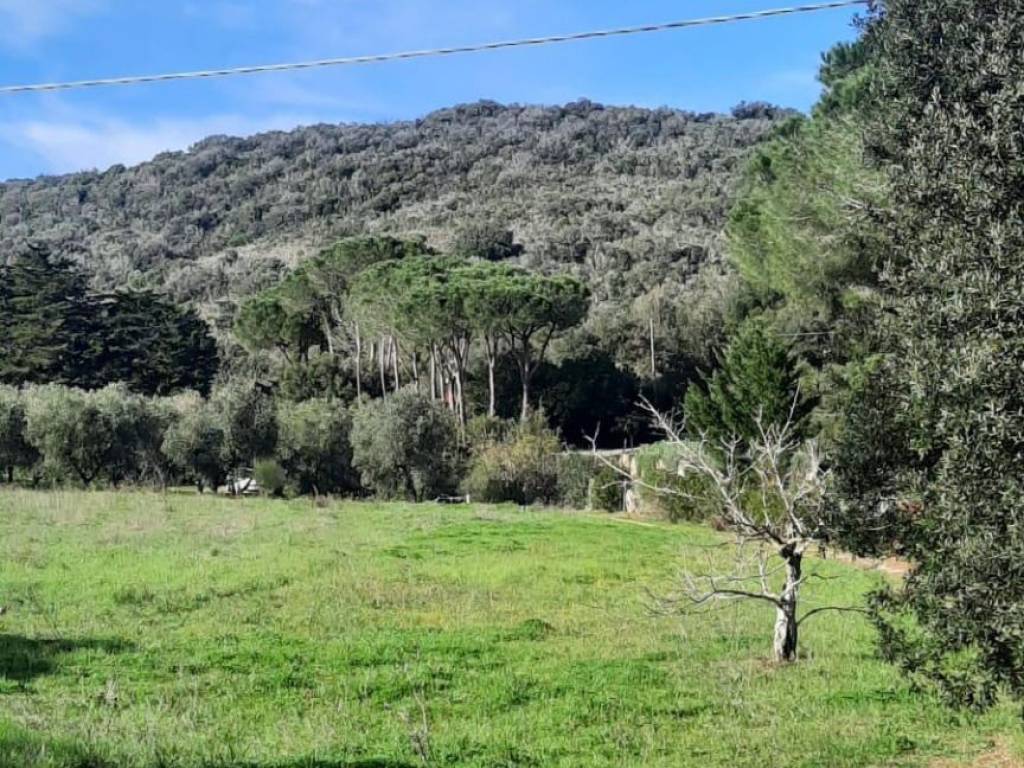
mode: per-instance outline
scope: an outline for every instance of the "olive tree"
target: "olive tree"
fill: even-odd
[[[461,460],[459,445],[459,426],[453,414],[435,402],[413,391],[403,390],[392,397],[363,404],[354,411],[351,437],[354,467],[359,471],[364,485],[384,498],[403,497],[418,501],[452,492],[456,488]]]
[[[211,404],[218,424],[223,431],[222,457],[228,474],[236,479],[253,468],[257,459],[273,456],[277,444],[278,430],[276,403],[269,389],[256,380],[239,379],[225,384],[215,390],[211,398]]]
[[[862,611],[858,606],[817,605],[804,610],[801,600],[802,588],[818,575],[805,567],[804,557],[813,547],[824,547],[828,536],[826,493],[829,477],[816,443],[799,439],[791,419],[771,424],[756,416],[756,433],[753,437],[716,440],[705,433],[693,439],[678,425],[648,404],[647,409],[665,435],[667,470],[686,481],[663,487],[639,481],[597,452],[597,458],[649,491],[681,498],[688,503],[713,509],[722,528],[734,537],[734,558],[728,568],[704,549],[705,563],[696,563],[688,558],[682,568],[680,590],[662,599],[663,605],[685,613],[707,610],[728,601],[753,600],[773,606],[776,615],[772,640],[773,659],[782,664],[797,660],[799,629],[807,619],[829,611]]]
[[[866,140],[872,155],[882,162],[892,190],[881,223],[891,260],[880,281],[883,307],[875,326],[884,353],[859,392],[842,434],[837,520],[846,543],[862,553],[900,552],[915,565],[905,582],[876,594],[871,604],[885,655],[920,681],[933,681],[952,703],[988,707],[1005,694],[1024,700],[1024,598],[1022,521],[1024,434],[1024,303],[1024,147],[1023,143],[1024,19],[1019,0],[887,0],[873,17],[867,32],[878,70],[872,85],[877,97]]]
[[[48,469],[61,481],[72,475],[86,487],[101,478],[115,485],[139,472],[140,428],[147,417],[145,400],[130,393],[121,385],[113,385],[91,392],[55,385],[44,385],[26,390],[27,409],[26,439],[41,455]]]
[[[26,468],[32,466],[38,459],[38,453],[26,439],[26,414],[24,398],[16,388],[0,385],[0,471],[5,472],[7,483],[13,483],[15,468]]]
[[[206,487],[215,490],[225,481],[227,472],[224,456],[225,434],[214,410],[209,403],[196,397],[181,400],[179,415],[166,431],[162,443],[162,451],[175,468],[194,484],[201,494]]]
[[[300,403],[282,403],[278,410],[279,432],[276,456],[288,477],[302,493],[325,494],[358,491],[358,481],[352,465],[352,448],[350,444],[351,416],[339,403],[324,399],[314,399]]]

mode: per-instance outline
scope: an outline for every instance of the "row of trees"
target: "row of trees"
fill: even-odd
[[[467,402],[468,373],[473,355],[480,355],[486,364],[487,416],[496,416],[499,364],[504,356],[513,362],[521,385],[520,413],[524,418],[531,406],[530,388],[555,334],[580,324],[588,309],[588,292],[577,280],[562,276],[546,277],[503,263],[433,254],[420,242],[388,238],[349,239],[301,265],[276,286],[243,304],[235,324],[236,333],[251,351],[276,350],[288,363],[307,367],[318,356],[352,366],[356,397],[374,389],[383,396],[409,383],[449,407],[464,425],[471,415]]]
[[[239,493],[254,479],[266,493],[331,494],[422,500],[462,492],[482,501],[585,505],[594,463],[561,454],[561,440],[543,424],[543,415],[535,414],[525,422],[479,417],[462,428],[454,411],[408,387],[386,398],[366,399],[351,407],[337,400],[315,398],[300,402],[278,399],[258,383],[237,381],[217,387],[207,400],[192,392],[168,398],[140,396],[117,384],[91,391],[57,385],[32,386],[20,389],[0,385],[0,469],[8,484],[19,480],[34,485],[118,486],[124,484],[158,487],[191,482],[201,491],[223,487]]]

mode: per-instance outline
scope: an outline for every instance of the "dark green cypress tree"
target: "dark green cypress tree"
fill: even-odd
[[[94,370],[93,356],[96,333],[94,314],[89,303],[87,279],[67,260],[50,256],[43,248],[29,247],[0,271],[0,382],[18,385],[28,382],[74,384],[92,381]]]
[[[703,434],[717,441],[736,439],[749,440],[759,436],[758,417],[764,427],[784,424],[792,418],[798,431],[809,409],[806,399],[800,396],[798,373],[786,347],[763,318],[755,317],[744,322],[720,359],[720,367],[707,379],[703,388],[699,385],[691,385],[685,397],[684,411],[690,431]]]
[[[110,383],[124,382],[135,392],[162,395],[189,388],[208,393],[218,367],[217,346],[206,325],[192,309],[178,307],[150,292],[122,292],[99,294],[90,291],[86,275],[67,259],[50,256],[44,249],[29,247],[8,265],[0,268],[0,383],[19,385],[30,383],[55,383],[95,390]]]

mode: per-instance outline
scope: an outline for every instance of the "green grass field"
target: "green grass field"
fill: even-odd
[[[0,602],[11,609],[0,621],[0,765],[22,768],[128,766],[247,768],[454,766],[964,766],[996,745],[1010,751],[1019,723],[1008,707],[980,718],[951,714],[926,695],[913,692],[893,670],[873,659],[871,630],[859,614],[823,615],[807,624],[802,637],[805,659],[786,669],[767,664],[772,615],[762,606],[734,604],[716,614],[684,619],[654,616],[645,605],[645,590],[670,591],[680,551],[686,544],[714,542],[717,534],[701,527],[629,524],[602,517],[495,507],[451,507],[342,503],[318,509],[308,501],[230,500],[171,494],[41,493],[0,491]],[[842,579],[813,583],[804,591],[808,603],[853,601],[881,577],[830,562],[819,568]]]

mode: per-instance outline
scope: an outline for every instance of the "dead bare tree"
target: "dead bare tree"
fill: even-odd
[[[784,425],[767,425],[758,417],[758,434],[752,441],[733,440],[713,445],[706,435],[690,440],[679,425],[645,401],[644,406],[674,449],[671,465],[662,468],[694,481],[700,490],[688,491],[675,487],[656,487],[634,477],[631,481],[654,492],[681,496],[699,504],[714,503],[722,527],[735,536],[735,559],[727,574],[709,553],[704,568],[685,562],[678,594],[657,599],[660,605],[685,612],[702,611],[727,601],[748,599],[767,602],[776,608],[772,655],[777,662],[793,662],[797,657],[799,627],[809,618],[827,611],[862,611],[857,607],[818,606],[799,615],[800,588],[810,579],[823,577],[804,571],[804,555],[811,547],[825,547],[825,493],[828,480],[816,442],[797,439],[791,415]],[[621,472],[613,463],[601,460]]]

